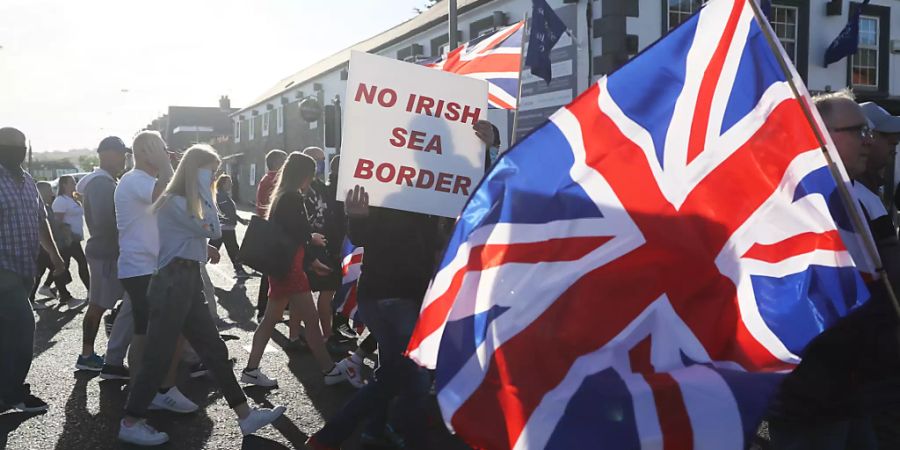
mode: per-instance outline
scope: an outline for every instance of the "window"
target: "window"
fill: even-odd
[[[234,127],[234,142],[240,142],[241,120],[238,118],[233,121]]]
[[[250,186],[255,186],[256,184],[256,170],[257,166],[255,163],[251,163],[249,169],[249,182]]]
[[[249,121],[249,130],[248,134],[249,140],[253,140],[255,137],[255,117],[251,117]]]
[[[798,45],[799,8],[791,6],[773,5],[771,9],[769,20],[772,27],[790,59],[796,65],[798,60],[797,56],[799,52]]]
[[[276,109],[276,129],[277,134],[283,133],[284,129],[284,108],[285,107],[281,106]]]
[[[666,0],[667,4],[667,9],[666,13],[667,17],[667,30],[671,30],[686,20],[709,0]]]
[[[265,137],[269,135],[269,127],[271,114],[271,111],[267,111],[263,114],[262,119],[262,136]]]
[[[853,86],[869,88],[879,88],[879,34],[880,24],[879,17],[865,16],[861,16],[859,28],[859,44],[857,53],[852,57],[851,68],[851,82]]]

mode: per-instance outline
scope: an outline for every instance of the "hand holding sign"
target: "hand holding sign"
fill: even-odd
[[[455,218],[484,173],[484,147],[481,140],[492,144],[494,137],[490,124],[482,123],[487,110],[487,86],[486,82],[391,59],[354,51],[351,56],[345,111],[343,149],[337,190],[346,192],[357,185],[363,192],[353,191],[371,200],[370,205]],[[365,215],[369,202],[364,205],[348,206],[348,215],[353,210]]]
[[[348,191],[347,197],[345,203],[345,213],[351,218],[364,218],[369,216],[369,197],[364,188],[358,185],[356,185],[352,190]]]

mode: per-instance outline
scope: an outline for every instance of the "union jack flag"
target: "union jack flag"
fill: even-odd
[[[524,20],[513,25],[505,27],[493,34],[469,42],[449,52],[446,57],[436,62],[424,64],[429,67],[487,81],[489,86],[488,97],[489,107],[500,109],[516,109],[518,85],[521,67],[521,49],[524,30]]]
[[[810,98],[796,73],[784,74],[747,0],[714,0],[685,23],[551,117],[498,161],[462,211],[444,258],[428,292],[408,350],[410,358],[436,372],[437,397],[447,425],[475,448],[592,448],[741,449],[757,425],[783,375],[799,363],[798,354],[813,337],[868,299],[868,292],[845,242],[858,243],[811,125],[800,106]],[[798,82],[801,98],[794,97],[787,76]]]
[[[342,246],[342,285],[336,293],[332,304],[334,312],[342,315],[350,320],[352,326],[360,332],[365,326],[359,314],[357,300],[357,286],[361,271],[361,265],[364,251],[364,247],[355,247],[346,237]]]

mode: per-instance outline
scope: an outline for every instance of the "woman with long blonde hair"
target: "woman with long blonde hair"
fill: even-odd
[[[172,179],[153,207],[157,214],[160,242],[157,272],[152,276],[148,292],[150,311],[146,346],[141,367],[131,388],[126,406],[126,413],[120,424],[119,439],[136,445],[159,445],[168,441],[168,435],[151,427],[144,419],[147,409],[166,375],[180,335],[186,338],[219,385],[229,405],[237,413],[240,429],[244,435],[251,434],[281,416],[286,408],[280,406],[273,409],[251,408],[231,369],[227,348],[219,335],[205,298],[200,266],[208,259],[208,239],[221,237],[221,231],[214,200],[213,176],[221,161],[213,148],[207,145],[193,145],[184,155]]]
[[[268,212],[268,220],[279,225],[295,241],[297,248],[289,272],[283,277],[269,276],[269,298],[264,315],[255,332],[248,362],[240,381],[264,387],[277,387],[277,381],[269,378],[259,370],[259,366],[263,353],[277,323],[281,321],[286,307],[290,303],[293,323],[296,313],[303,322],[306,340],[321,369],[326,384],[331,385],[347,380],[346,366],[334,364],[326,348],[318,314],[305,270],[326,271],[331,270],[319,261],[308,257],[307,248],[313,246],[323,247],[327,244],[323,235],[311,232],[302,191],[308,189],[316,172],[316,163],[312,158],[299,152],[292,152],[279,172]],[[292,340],[294,330],[299,327],[292,326]]]

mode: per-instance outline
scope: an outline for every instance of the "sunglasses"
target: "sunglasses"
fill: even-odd
[[[849,132],[847,131],[857,132],[862,139],[874,139],[874,132],[868,125],[864,124],[859,125],[849,126],[845,127],[837,128],[832,129],[833,132]]]

